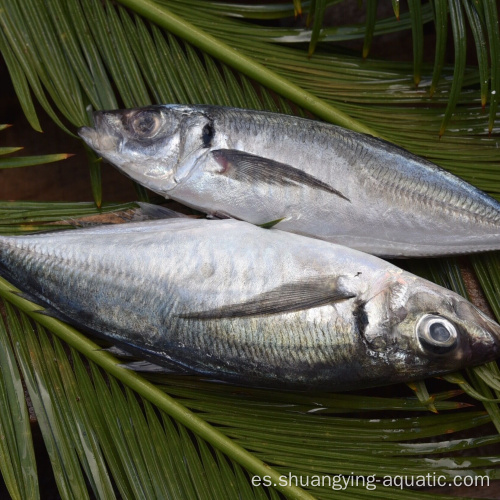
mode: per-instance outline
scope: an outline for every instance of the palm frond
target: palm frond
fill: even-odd
[[[362,53],[362,57],[365,58],[368,56],[370,49],[375,29],[376,21],[376,13],[378,5],[378,0],[368,0],[366,7],[366,17],[365,34],[363,48]]]
[[[466,54],[465,21],[462,11],[462,7],[467,15],[467,21],[473,33],[477,53],[478,65],[481,78],[480,82],[482,103],[484,107],[488,99],[488,83],[491,75],[491,99],[489,130],[492,131],[497,116],[498,100],[496,96],[498,89],[498,58],[500,47],[500,37],[498,27],[498,14],[494,2],[488,2],[484,5],[480,2],[465,0],[458,2],[439,0],[422,5],[420,0],[408,0],[409,18],[411,22],[413,45],[413,66],[414,82],[417,87],[420,83],[423,57],[423,23],[434,21],[436,34],[435,61],[434,71],[429,93],[433,95],[441,72],[448,28],[448,14],[453,30],[453,37],[455,45],[455,67],[453,85],[454,94],[450,98],[440,130],[440,136],[446,130],[449,119],[455,110],[456,98],[462,89],[462,78]],[[363,36],[364,42],[362,51],[363,57],[367,57],[374,33],[381,34],[380,25],[384,22],[376,18],[378,0],[367,0],[366,5],[366,22],[365,29],[349,36],[345,27],[323,28],[327,2],[311,2],[309,16],[314,11],[314,24],[311,32],[301,29],[295,30],[295,36],[283,32],[281,38],[277,37],[275,41],[302,42],[310,38],[309,57],[313,54],[319,39],[324,42],[346,40]],[[397,21],[401,21],[399,1],[393,3],[393,8]],[[491,68],[488,63],[485,28],[488,32],[490,50]],[[401,24],[388,21],[391,26],[388,32],[393,32],[403,28]],[[422,7],[428,12],[434,14],[432,18],[424,16]],[[267,17],[270,15],[270,6],[266,6]],[[281,14],[282,9],[274,11],[275,15]],[[208,11],[210,7],[205,5],[204,9]],[[250,12],[243,10],[247,16]],[[259,12],[262,16],[263,9]]]
[[[421,80],[421,73],[423,58],[423,26],[420,0],[409,0],[408,3],[412,24],[413,52],[413,79],[416,87],[418,86]]]
[[[429,93],[431,97],[434,95],[443,70],[448,30],[448,5],[446,0],[435,0],[434,4],[435,14],[434,12],[436,28],[436,43],[434,65],[431,84],[430,85]]]
[[[489,76],[488,57],[486,40],[486,36],[484,32],[484,24],[478,12],[473,4],[464,0],[462,3],[465,11],[475,40],[480,79],[481,95],[481,101],[483,108],[485,107],[488,99]]]
[[[72,154],[54,154],[50,155],[28,156],[22,157],[4,158],[0,157],[0,169],[16,168],[21,167],[31,166],[55,162],[69,158]],[[0,147],[0,156],[8,155],[14,153],[24,148],[20,147]],[[11,125],[3,124],[0,127],[0,132]]]
[[[311,3],[311,8],[307,19],[307,23],[309,26],[312,22],[312,30],[311,32],[308,53],[309,56],[312,56],[315,51],[316,47],[319,37],[327,4],[326,0],[313,0]]]
[[[55,154],[51,155],[32,156],[26,157],[0,158],[0,169],[15,168],[38,165],[42,164],[51,163],[66,159],[73,155],[70,154]],[[12,150],[8,151],[0,152],[0,154],[8,154],[12,152]]]
[[[13,499],[38,498],[38,481],[35,457],[31,435],[28,411],[26,406],[24,390],[20,374],[3,320],[0,317],[0,437],[0,472]]]
[[[19,234],[36,231],[59,230],[76,227],[76,219],[109,213],[122,212],[136,207],[136,203],[104,203],[99,209],[93,202],[76,202],[72,203],[58,202],[0,202],[0,233],[5,234]]]
[[[463,83],[465,69],[466,47],[466,33],[464,16],[460,2],[455,2],[452,0],[449,3],[449,9],[454,42],[455,54],[455,59],[454,76],[450,92],[449,102],[440,128],[439,135],[442,136],[446,129],[454,109],[458,100]]]
[[[491,101],[489,115],[489,131],[492,132],[497,115],[500,89],[500,35],[498,15],[498,9],[494,2],[484,2],[483,7],[483,14],[487,30],[490,49],[491,71],[491,92],[490,99]]]
[[[400,0],[392,0],[392,4],[395,16],[399,21],[400,18]]]

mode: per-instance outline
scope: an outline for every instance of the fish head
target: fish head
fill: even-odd
[[[82,127],[77,131],[85,143],[102,157],[134,180],[157,193],[165,195],[167,191],[175,187],[180,180],[187,175],[194,164],[199,153],[210,138],[211,133],[210,120],[204,114],[188,106],[176,105],[160,105],[126,110],[98,111],[93,113],[94,127]]]
[[[393,369],[394,380],[409,380],[457,370],[487,362],[500,357],[500,326],[460,295],[428,281],[405,272],[399,271],[384,279],[384,283],[363,305],[358,320],[365,342],[373,357],[383,361]]]

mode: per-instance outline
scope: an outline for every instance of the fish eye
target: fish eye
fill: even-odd
[[[129,128],[136,134],[138,138],[149,139],[155,136],[158,131],[159,131],[162,121],[159,113],[147,110],[139,112],[131,117],[129,124]]]
[[[417,324],[416,329],[417,334],[420,345],[426,352],[430,352],[436,354],[444,354],[448,353],[454,349],[458,343],[458,333],[454,324],[450,321],[438,315],[427,314],[422,317]]]

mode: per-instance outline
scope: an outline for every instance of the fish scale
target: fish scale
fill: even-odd
[[[460,296],[406,272],[381,259],[341,246],[273,229],[268,231],[242,221],[177,218],[156,221],[115,225],[46,234],[0,238],[0,272],[52,315],[105,339],[134,354],[176,372],[189,373],[245,385],[342,390],[406,381],[451,371],[495,359],[500,351],[500,327]],[[441,335],[433,339],[432,325],[439,325]],[[453,342],[440,341],[444,328]]]

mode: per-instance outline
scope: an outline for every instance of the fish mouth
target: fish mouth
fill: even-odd
[[[77,132],[78,134],[83,140],[87,145],[93,149],[97,149],[96,145],[97,143],[98,138],[98,134],[96,130],[90,127],[86,126],[79,128]]]
[[[101,154],[112,151],[117,149],[119,142],[115,129],[117,120],[110,112],[95,111],[93,114],[94,128],[86,126],[78,129],[77,133],[90,148]]]
[[[493,320],[469,302],[461,301],[455,305],[456,314],[464,323],[469,331],[472,333],[471,338],[473,345],[473,351],[481,351],[485,362],[495,359],[500,356],[500,325]]]

